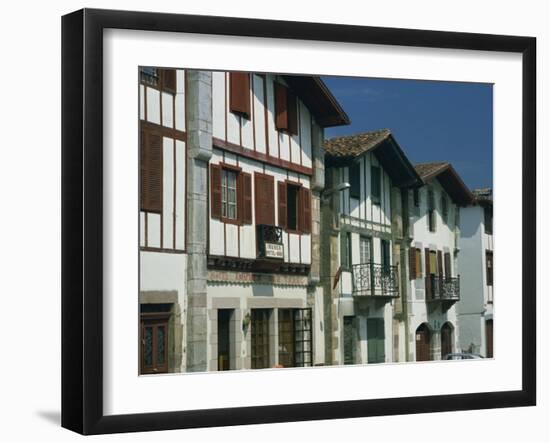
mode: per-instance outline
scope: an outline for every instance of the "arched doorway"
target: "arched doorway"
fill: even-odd
[[[430,349],[431,337],[431,333],[429,328],[426,323],[422,323],[417,329],[415,334],[416,338],[416,361],[429,361],[431,356]]]
[[[452,325],[447,321],[441,328],[441,358],[444,359],[446,355],[452,353],[453,345],[453,339],[452,341],[453,333],[453,329]]]
[[[494,320],[490,319],[486,321],[486,358],[493,358],[493,321]]]

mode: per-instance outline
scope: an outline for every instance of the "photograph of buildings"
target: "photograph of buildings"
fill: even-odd
[[[140,188],[139,192],[140,260],[139,324],[140,374],[150,374],[475,359],[493,356],[492,85],[457,83],[175,69],[143,67],[139,70]]]

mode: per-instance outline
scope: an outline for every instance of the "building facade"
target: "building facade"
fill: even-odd
[[[407,196],[408,236],[411,240],[408,252],[408,268],[406,288],[407,296],[406,312],[404,316],[407,346],[407,361],[438,360],[460,349],[459,342],[459,328],[456,304],[461,298],[461,285],[463,280],[459,274],[460,208],[471,203],[473,197],[450,163],[428,163],[416,165],[416,169],[423,182],[422,186],[409,191]]]
[[[141,106],[141,199],[156,202],[153,207],[141,200],[140,224],[140,249],[141,373],[186,372],[274,367],[307,366],[325,363],[320,319],[323,315],[319,265],[320,227],[319,195],[324,186],[324,127],[350,123],[348,118],[319,77],[226,72],[142,69],[140,90]]]
[[[420,184],[420,178],[388,129],[351,136],[331,139],[325,143],[326,159],[326,188],[322,202],[322,274],[325,291],[325,337],[327,361],[333,364],[383,363],[399,360],[399,345],[392,339],[396,334],[394,318],[396,312],[400,312],[400,285],[401,249],[403,245],[401,190]]]
[[[461,208],[460,217],[461,232],[460,239],[461,259],[459,263],[460,274],[470,276],[462,282],[462,297],[458,306],[460,331],[460,345],[463,352],[478,353],[488,358],[493,358],[493,248],[493,212],[492,189],[478,189],[473,191],[475,199],[471,205]]]

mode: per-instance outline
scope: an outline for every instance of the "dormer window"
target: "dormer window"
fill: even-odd
[[[353,163],[349,168],[350,198],[360,199],[360,163]]]

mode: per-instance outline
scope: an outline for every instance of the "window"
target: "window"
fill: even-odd
[[[351,198],[360,199],[360,163],[353,163],[349,168],[350,196]]]
[[[428,227],[430,232],[435,232],[436,230],[436,216],[435,209],[434,192],[431,188],[428,191]]]
[[[430,251],[429,257],[430,265],[430,274],[435,275],[436,275],[440,272],[438,272],[437,259],[437,252],[435,251]]]
[[[418,248],[411,248],[409,251],[409,266],[410,268],[409,275],[412,280],[422,277],[422,267],[421,250]]]
[[[493,286],[493,251],[486,251],[486,277],[487,285],[489,286]]]
[[[351,232],[347,231],[341,233],[341,268],[347,270],[351,269],[352,263],[352,241]]]
[[[253,309],[251,316],[251,365],[252,369],[268,368],[270,365],[270,354],[269,349],[270,345],[269,338],[269,323],[270,311],[267,309]]]
[[[250,73],[232,72],[229,74],[230,80],[230,97],[229,104],[231,112],[236,113],[249,119],[251,114],[250,110],[251,106],[250,91]]]
[[[485,233],[488,234],[492,234],[493,232],[493,212],[492,207],[486,206],[483,208],[484,212],[484,225]]]
[[[371,192],[372,200],[373,204],[379,205],[381,201],[381,169],[376,166],[371,166]]]
[[[420,197],[419,190],[420,189],[416,188],[414,189],[413,190],[413,202],[415,207],[418,208],[420,205]]]
[[[163,162],[162,155],[162,139],[161,135],[150,131],[140,130],[140,207],[142,211],[159,213],[162,212],[162,166]]]
[[[278,182],[278,216],[279,226],[288,231],[300,234],[309,234],[311,231],[311,191],[298,183],[288,182]]]
[[[442,194],[441,198],[441,202],[442,218],[445,224],[448,220],[448,212],[449,210],[448,205],[448,201],[445,195]]]
[[[451,264],[451,256],[449,252],[445,252],[444,257],[444,261],[445,277],[446,279],[450,279],[452,277]]]
[[[382,267],[384,270],[388,270],[390,266],[391,262],[390,255],[390,242],[387,240],[381,240],[381,263]]]
[[[372,262],[372,240],[370,237],[364,236],[360,236],[360,262],[361,264],[365,264],[371,262]]]
[[[237,220],[237,172],[232,170],[222,169],[222,218]]]
[[[296,367],[311,366],[312,360],[312,335],[311,308],[303,309],[281,309],[278,311],[279,341],[279,364],[285,367]]]
[[[211,165],[210,170],[211,177],[210,181],[211,189],[211,217],[228,223],[243,224],[248,224],[252,223],[252,195],[251,174],[242,172],[240,168],[224,164],[222,165]]]
[[[281,131],[287,131],[292,134],[298,134],[297,104],[297,100],[295,95],[284,85],[280,83],[274,83],[275,93],[275,108],[276,128]]]
[[[155,87],[167,92],[176,93],[176,69],[163,69],[151,67],[142,67],[140,70],[140,82],[148,86]]]
[[[140,306],[140,333],[141,337],[140,356],[140,374],[160,373],[164,373],[168,372],[168,325],[170,314],[171,304],[144,304]]]

